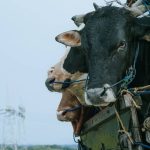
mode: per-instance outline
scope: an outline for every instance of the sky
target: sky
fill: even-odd
[[[67,122],[67,123],[58,121],[56,117],[56,110],[61,98],[61,93],[49,92],[45,86],[45,81],[47,77],[47,70],[61,59],[65,51],[65,47],[55,41],[55,36],[62,32],[74,29],[76,29],[76,27],[70,18],[75,15],[86,13],[94,10],[92,3],[95,2],[100,5],[105,5],[105,2],[101,0],[34,0],[0,0],[0,92],[0,108],[4,108],[7,106],[11,106],[15,108],[19,105],[24,106],[26,110],[25,129],[25,144],[74,144],[72,136],[73,132],[71,124]],[[0,116],[0,127],[2,130],[2,116]],[[0,131],[0,139],[2,138],[2,134]]]

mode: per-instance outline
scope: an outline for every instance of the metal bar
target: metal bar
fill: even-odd
[[[108,119],[115,114],[114,107],[115,106],[111,107],[108,107],[105,109],[96,114],[95,116],[90,119],[84,124],[83,129],[81,132],[81,135],[85,134],[87,132],[96,126],[102,123]]]
[[[84,135],[85,134],[90,130],[97,126],[98,126],[103,123],[107,121],[109,119],[115,116],[116,115],[115,113],[115,109],[114,104],[112,107],[108,107],[98,113],[93,117],[86,122],[83,126],[83,128],[80,135]],[[125,109],[125,108],[124,106],[124,110],[121,111],[126,111],[130,109]]]
[[[139,129],[139,123],[137,113],[136,108],[132,106],[131,108],[131,112],[133,127],[133,132],[134,140],[137,142],[142,142]],[[137,146],[137,150],[143,150],[142,146],[138,145]]]

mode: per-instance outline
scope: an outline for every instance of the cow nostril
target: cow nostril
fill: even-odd
[[[64,115],[68,112],[66,110],[62,112],[62,116],[66,116]]]
[[[106,94],[106,90],[107,90],[104,86],[104,89],[100,95],[101,97],[105,95]]]
[[[54,83],[55,79],[56,78],[48,78],[45,82],[45,83],[47,87],[51,84]]]
[[[55,81],[55,78],[53,78],[49,80],[48,83],[51,84]]]
[[[59,41],[59,36],[56,36],[55,39],[58,43]]]

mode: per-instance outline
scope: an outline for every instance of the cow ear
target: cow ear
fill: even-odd
[[[99,8],[99,7],[94,1],[93,5],[95,10],[98,10]]]
[[[55,37],[55,39],[56,41],[61,43],[67,46],[74,47],[82,46],[81,45],[81,37],[79,32],[77,31],[70,30],[72,31],[68,31],[60,34]]]
[[[148,17],[143,17],[141,18],[136,18],[136,25],[135,29],[134,29],[136,34],[139,38],[147,41],[150,42],[150,18]]]

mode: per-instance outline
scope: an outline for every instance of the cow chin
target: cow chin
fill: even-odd
[[[51,85],[53,90],[53,91],[57,92],[61,92],[62,90],[62,84],[58,84],[56,83],[55,85],[55,83]]]
[[[47,87],[49,91],[54,92],[62,92],[63,88],[62,90],[62,84],[56,84],[52,83],[53,84],[49,84]]]
[[[85,101],[87,105],[102,106],[106,106],[110,104],[111,103],[116,101],[116,97],[112,89],[107,87],[110,87],[109,84],[105,84],[103,88],[99,88],[89,89],[85,92]],[[104,88],[109,88],[105,91],[104,93]]]

